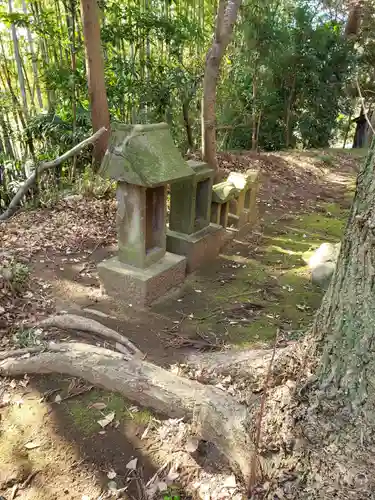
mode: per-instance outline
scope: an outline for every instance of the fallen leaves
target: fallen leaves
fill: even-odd
[[[93,408],[99,410],[103,410],[108,406],[105,403],[101,402],[97,402],[92,404],[88,407],[91,408]]]
[[[130,470],[135,470],[137,466],[138,460],[139,459],[135,458],[133,459],[126,464],[126,468]]]
[[[115,412],[112,412],[110,413],[102,419],[98,420],[97,422],[103,429],[111,423],[112,423],[115,417]]]

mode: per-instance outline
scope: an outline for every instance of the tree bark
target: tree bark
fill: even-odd
[[[344,35],[347,38],[357,37],[358,36],[361,24],[362,10],[361,0],[355,2],[352,6],[348,16],[348,18],[345,26]]]
[[[202,150],[204,159],[214,168],[217,170],[216,148],[216,91],[219,78],[220,65],[226,49],[231,40],[233,32],[234,25],[236,21],[239,8],[241,4],[241,0],[220,0],[218,10],[216,21],[216,26],[213,43],[207,54],[206,58],[205,71],[203,84],[202,123]]]
[[[91,107],[92,126],[95,132],[104,126],[107,130],[97,142],[94,147],[93,155],[96,166],[100,165],[102,159],[105,153],[108,143],[110,119],[104,75],[104,65],[101,41],[99,17],[98,9],[96,0],[81,0],[81,8],[83,29],[85,42],[86,62],[89,96]]]
[[[368,397],[373,398],[373,389],[375,366],[375,233],[375,141],[373,140],[368,156],[357,178],[357,187],[335,272],[315,320],[313,332],[315,338],[314,348],[322,354],[317,374],[322,387],[334,386],[334,391],[345,396],[350,404],[358,408],[365,403]]]

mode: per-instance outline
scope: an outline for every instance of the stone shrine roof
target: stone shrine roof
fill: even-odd
[[[128,125],[114,122],[111,126],[111,133],[108,148],[102,162],[99,172],[103,177],[145,187],[153,187],[173,182],[194,175],[194,170],[188,165],[175,145],[167,124],[163,123],[144,125]]]

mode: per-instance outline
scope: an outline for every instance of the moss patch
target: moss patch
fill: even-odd
[[[140,409],[136,410],[130,402],[118,394],[95,389],[85,394],[79,398],[70,399],[62,403],[63,408],[67,414],[72,419],[72,423],[86,435],[89,435],[102,429],[97,422],[110,413],[114,412],[115,416],[114,420],[123,423],[128,420],[132,420],[139,424],[146,424],[153,415],[146,409]],[[103,410],[95,408],[95,403],[104,403],[106,406]]]
[[[341,238],[349,210],[336,203],[321,203],[315,207],[314,213],[299,214],[286,220],[276,221],[271,216],[264,223],[264,232],[257,244],[234,243],[225,250],[217,266],[201,270],[187,278],[182,296],[178,299],[172,299],[160,305],[159,311],[180,319],[182,313],[189,317],[188,326],[211,339],[221,339],[228,343],[240,345],[252,345],[262,342],[268,342],[275,337],[276,331],[280,328],[286,338],[293,337],[296,332],[306,329],[313,319],[315,311],[319,307],[323,293],[321,289],[313,285],[304,258],[324,242],[329,241],[335,243]]]

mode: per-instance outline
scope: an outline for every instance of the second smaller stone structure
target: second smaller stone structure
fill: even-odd
[[[258,189],[259,170],[249,170],[245,173],[231,172],[226,182],[233,184],[238,191],[238,193],[234,200],[229,203],[229,211],[228,218],[232,225],[233,229],[245,233],[250,230],[252,225],[257,220],[256,204],[256,200]]]
[[[214,172],[205,162],[190,161],[186,162],[193,171],[193,175],[171,184],[171,201],[169,227],[167,234],[167,251],[180,255],[185,255],[187,259],[187,271],[192,272],[204,263],[216,257],[223,245],[226,230],[219,224],[210,223],[212,191]]]

